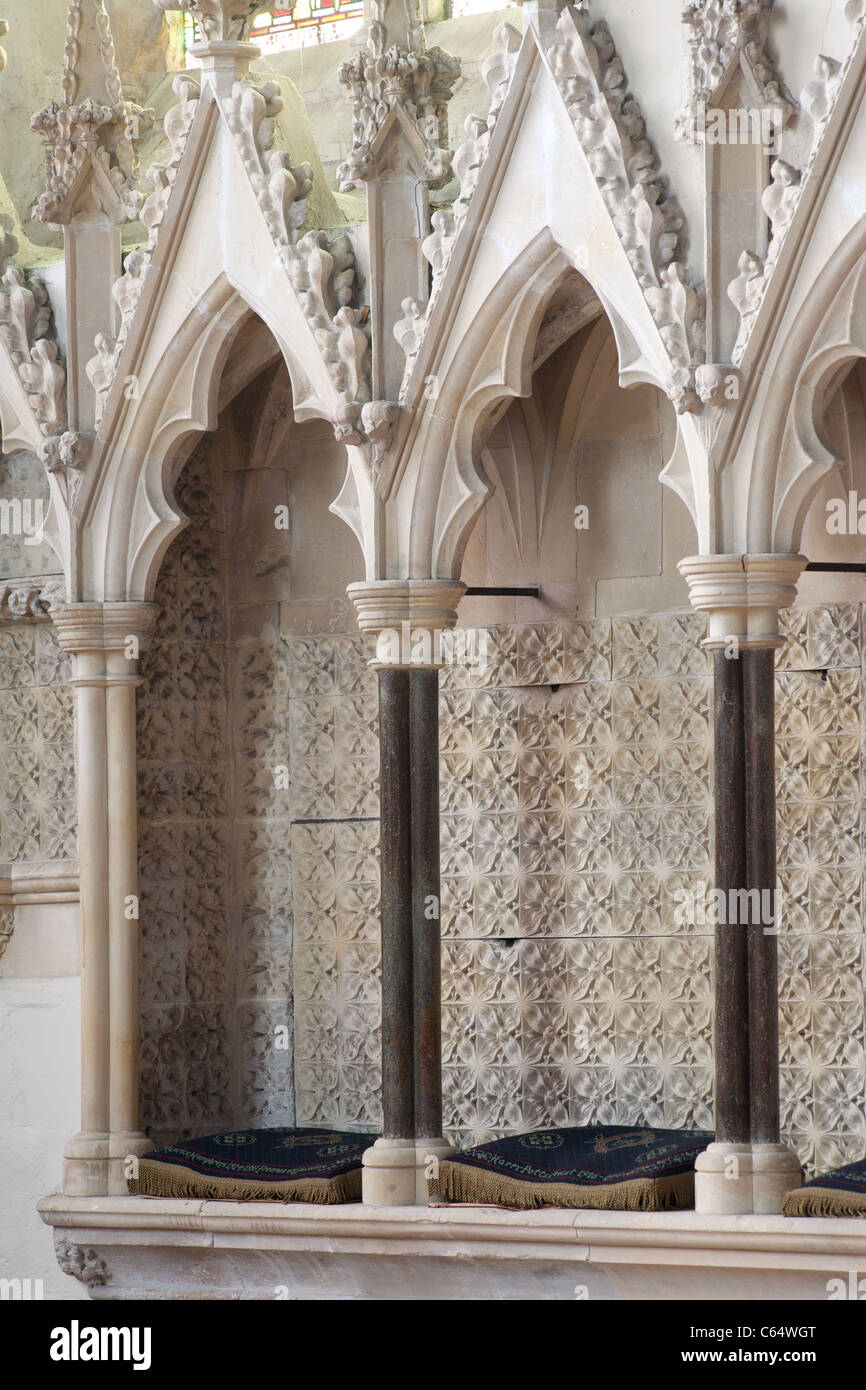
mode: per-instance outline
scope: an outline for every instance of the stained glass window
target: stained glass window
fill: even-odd
[[[455,18],[498,11],[508,8],[519,8],[519,0],[451,0],[450,15]]]
[[[325,41],[347,38],[359,28],[363,21],[363,0],[298,0],[293,6],[273,5],[270,10],[256,16],[251,27],[250,38],[264,53],[282,51]],[[185,18],[185,39],[187,51],[193,43],[202,41],[200,21],[188,13]]]

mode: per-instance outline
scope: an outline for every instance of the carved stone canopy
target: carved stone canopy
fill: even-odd
[[[206,38],[209,42],[216,41],[243,41],[247,39],[252,19],[257,12],[267,8],[261,0],[153,0],[162,11],[181,11],[192,14],[199,18]]]

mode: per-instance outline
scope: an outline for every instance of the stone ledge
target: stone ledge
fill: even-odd
[[[79,899],[79,868],[77,860],[50,860],[28,861],[21,860],[10,863],[0,863],[0,909],[24,905],[38,905],[64,903],[77,903]]]
[[[56,1194],[37,1204],[43,1220],[55,1229],[55,1244],[86,1249],[88,1267],[100,1270],[100,1281],[87,1281],[92,1297],[103,1299],[154,1298],[274,1298],[279,1287],[288,1298],[613,1299],[826,1299],[829,1279],[847,1279],[851,1268],[866,1275],[866,1223],[852,1219],[787,1219],[775,1216],[710,1217],[691,1212],[657,1214],[549,1209],[528,1213],[479,1208],[281,1205],[120,1197],[73,1198]]]

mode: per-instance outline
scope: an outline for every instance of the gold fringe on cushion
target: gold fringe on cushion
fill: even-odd
[[[303,1202],[318,1204],[334,1204],[361,1200],[361,1167],[332,1178],[311,1178],[272,1182],[258,1182],[251,1180],[205,1176],[183,1166],[168,1164],[142,1157],[138,1164],[139,1175],[137,1179],[127,1179],[127,1186],[130,1194],[160,1197],[212,1199],[230,1201],[253,1201],[270,1200],[284,1203]]]
[[[788,1217],[866,1217],[866,1195],[839,1189],[812,1186],[795,1189],[787,1193],[782,1202],[782,1215]]]
[[[521,1209],[532,1209],[552,1206],[593,1209],[645,1211],[649,1212],[692,1208],[694,1204],[694,1171],[653,1179],[635,1179],[608,1185],[579,1186],[566,1183],[538,1183],[519,1180],[449,1160],[439,1162],[438,1178],[428,1180],[428,1195],[460,1203],[504,1206]]]

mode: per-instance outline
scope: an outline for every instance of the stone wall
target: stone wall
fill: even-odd
[[[71,690],[63,683],[68,679],[68,660],[60,650],[50,623],[26,624],[0,628],[0,863],[21,860],[51,861],[76,858],[76,813]]]
[[[591,1122],[712,1126],[712,928],[701,914],[684,912],[683,890],[698,897],[712,884],[710,676],[694,614],[491,629],[486,670],[443,672],[441,706],[443,1049],[446,1129],[453,1139],[474,1141],[520,1128]],[[786,646],[778,653],[779,845],[782,1109],[785,1132],[810,1170],[858,1158],[866,1141],[861,843],[861,610],[854,604],[791,610],[786,617]],[[332,639],[292,642],[292,768],[303,766],[305,813],[321,798],[329,823],[293,827],[295,922],[305,921],[294,972],[298,1122],[365,1127],[378,1121],[378,1051],[369,1034],[378,999],[373,821],[349,820],[350,795],[339,809],[335,791],[356,778],[352,758],[340,759],[335,732],[341,717],[352,723],[354,746],[366,746],[354,684],[356,667],[344,649],[337,663]]]
[[[292,818],[334,814],[304,796],[303,765],[299,759],[290,790],[290,633],[346,622],[345,584],[356,576],[343,522],[327,513],[346,464],[327,422],[293,423],[286,369],[277,365],[222,414],[218,438],[202,440],[181,474],[176,496],[190,522],[166,553],[155,597],[161,608],[152,643],[143,653],[138,730],[141,892],[142,1122],[158,1139],[228,1127],[291,1124],[295,1115],[292,1037]],[[350,704],[361,668],[353,650],[354,676],[338,663],[336,680]],[[317,692],[329,689],[325,638],[320,638]],[[356,753],[341,724],[339,743],[341,766]],[[291,529],[275,528],[275,507],[291,507]],[[364,789],[377,810],[376,758]],[[376,713],[368,704],[363,712],[367,737]]]
[[[139,701],[142,1051],[142,1125],[158,1136],[207,1131],[228,1126],[292,1123],[293,1103],[289,1047],[275,1047],[275,1028],[290,1029],[289,829],[284,794],[276,786],[262,744],[276,739],[286,695],[271,660],[280,651],[262,645],[254,652],[228,641],[230,528],[223,507],[224,477],[207,445],[195,452],[182,477],[177,498],[191,522],[172,547],[162,567],[156,597],[162,610],[141,667],[146,682]],[[252,787],[243,774],[259,756]],[[267,689],[272,702],[262,707],[256,696]]]

